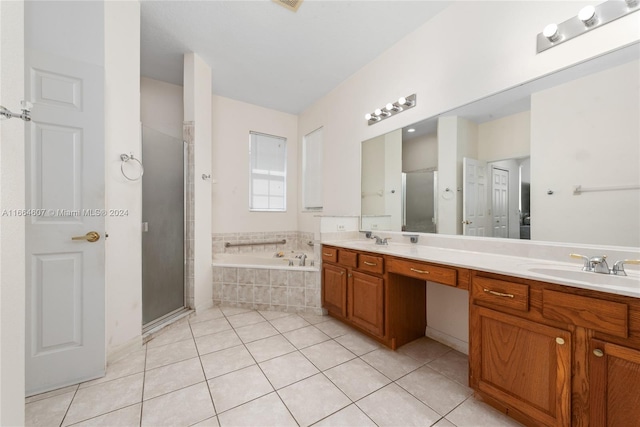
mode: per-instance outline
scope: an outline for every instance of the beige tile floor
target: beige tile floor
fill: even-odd
[[[148,342],[142,349],[111,364],[103,378],[28,398],[26,402],[26,425],[37,426],[316,426],[515,426],[519,424],[475,399],[467,385],[468,365],[466,356],[428,338],[419,339],[393,352],[328,316],[300,315],[222,307],[207,310],[173,325]]]

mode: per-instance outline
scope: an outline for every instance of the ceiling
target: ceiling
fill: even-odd
[[[358,0],[354,1],[306,0],[295,13],[269,0],[175,1],[141,0],[141,75],[179,85],[183,85],[183,53],[196,52],[212,68],[212,85],[214,94],[297,115],[405,36],[435,16],[452,2],[428,0],[415,1],[384,0],[370,1]]]

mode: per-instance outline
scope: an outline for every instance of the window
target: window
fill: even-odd
[[[323,128],[319,128],[305,136],[303,140],[302,166],[303,182],[303,210],[322,210],[323,203],[322,194],[322,156],[323,134]]]
[[[250,210],[263,211],[286,211],[286,138],[268,135],[254,132],[250,132],[250,199],[249,204]]]

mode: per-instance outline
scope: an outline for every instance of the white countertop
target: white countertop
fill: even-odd
[[[557,262],[552,260],[457,249],[453,249],[419,244],[393,243],[386,245],[376,245],[373,240],[343,240],[323,241],[322,244],[401,257],[421,261],[429,262],[512,276],[568,286],[633,297],[640,298],[640,274],[637,270],[627,269],[627,276],[608,275],[582,271],[582,261],[577,259],[573,262]],[[611,265],[616,260],[609,259]]]

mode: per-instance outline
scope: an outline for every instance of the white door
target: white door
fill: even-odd
[[[463,162],[463,234],[473,236],[485,236],[487,229],[487,166],[486,162],[464,157]]]
[[[492,215],[493,237],[501,237],[505,238],[509,237],[508,229],[509,230],[508,212],[509,202],[509,171],[496,168],[492,168]]]
[[[26,394],[30,395],[105,375],[105,259],[104,144],[104,72],[101,67],[60,58],[46,53],[29,50],[25,56],[25,76],[27,99],[33,104],[32,119],[26,133],[26,206],[32,210],[26,220]],[[96,232],[100,239],[94,242],[84,239],[72,241],[72,237],[86,237],[89,232]]]

